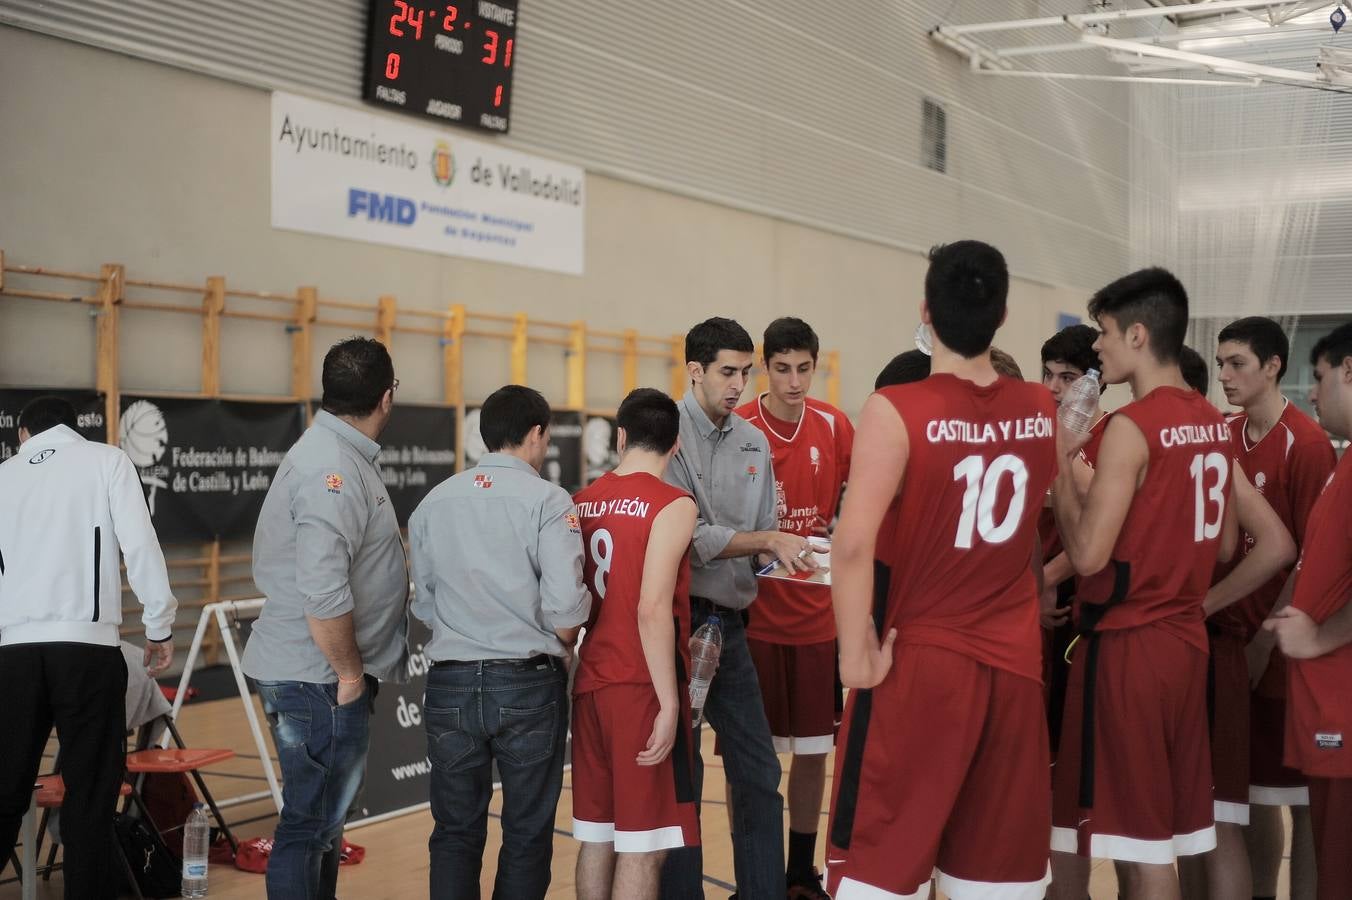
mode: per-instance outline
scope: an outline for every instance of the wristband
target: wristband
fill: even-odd
[[[351,685],[359,683],[364,680],[364,672],[355,677],[350,679],[344,678],[339,674],[338,681],[339,685]]]

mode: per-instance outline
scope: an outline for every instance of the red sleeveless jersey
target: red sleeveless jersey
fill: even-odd
[[[1256,443],[1246,436],[1247,414],[1240,413],[1227,419],[1233,455],[1250,481],[1278,515],[1299,547],[1303,547],[1310,513],[1337,461],[1331,442],[1320,425],[1288,401],[1282,414],[1272,428]],[[1246,642],[1252,639],[1271,610],[1291,571],[1285,567],[1267,583],[1249,596],[1216,613],[1210,620],[1225,631],[1243,638]],[[1244,534],[1240,553],[1247,554],[1255,544],[1251,535]]]
[[[1042,542],[1044,563],[1049,562],[1064,550],[1056,527],[1053,509],[1044,506],[1039,518],[1039,531]],[[1096,467],[1099,450],[1106,427],[1112,413],[1107,411],[1091,426],[1088,440],[1081,449],[1078,456],[1091,470]]]
[[[841,489],[848,474],[854,430],[845,414],[829,404],[808,397],[800,420],[792,425],[774,419],[763,409],[761,396],[734,411],[762,431],[770,444],[776,488],[778,530],[809,537],[818,518],[828,524],[835,516]],[[749,610],[748,636],[761,640],[783,644],[806,644],[827,642],[835,639],[835,628],[829,588],[761,578],[755,603]]]
[[[1116,411],[1113,416],[1124,416],[1140,429],[1150,450],[1145,476],[1133,499],[1106,568],[1079,581],[1079,598],[1084,605],[1106,602],[1112,597],[1120,563],[1128,566],[1125,599],[1105,612],[1097,630],[1127,629],[1154,623],[1167,628],[1204,652],[1209,650],[1201,606],[1212,580],[1226,508],[1231,498],[1231,447],[1224,417],[1201,395],[1191,389],[1165,386]]]
[[[909,452],[900,493],[879,530],[887,542],[876,549],[878,558],[892,568],[885,625],[899,630],[899,644],[941,646],[988,665],[1036,680],[1041,679],[1041,647],[1036,580],[1030,566],[1038,541],[1037,516],[1056,470],[1054,400],[1042,385],[1003,378],[983,387],[942,372],[917,383],[884,388],[879,393],[895,406],[908,433]]]
[[[579,652],[579,663],[574,683],[574,694],[581,694],[611,684],[651,684],[652,680],[642,648],[637,619],[646,551],[654,519],[667,505],[690,494],[644,472],[619,476],[611,471],[574,495],[585,548],[584,581],[592,595],[591,613]],[[673,600],[673,614],[676,620],[677,674],[682,686],[688,678],[690,662],[689,643],[691,614],[689,598],[690,570],[688,556],[680,563]]]

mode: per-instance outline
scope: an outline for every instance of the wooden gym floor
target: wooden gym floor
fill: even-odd
[[[348,840],[365,847],[368,855],[362,864],[341,868],[337,894],[345,900],[378,900],[427,896],[428,869],[427,839],[432,827],[431,813],[425,810],[348,831]],[[706,898],[724,899],[732,892],[733,862],[724,802],[725,788],[722,765],[712,751],[712,730],[704,729],[705,776],[702,819]],[[240,753],[253,752],[245,715],[238,698],[186,705],[180,716],[180,728],[188,745],[232,747]],[[548,897],[552,900],[574,897],[574,871],[578,846],[571,836],[571,777],[565,773],[564,788],[557,812],[553,879]],[[207,775],[208,785],[218,800],[263,790],[265,783],[237,776],[262,776],[258,760],[237,757]],[[215,900],[253,900],[264,896],[264,877],[223,866],[211,867],[210,896]],[[276,820],[269,799],[227,808],[224,813],[241,839],[270,835]],[[491,817],[482,880],[484,897],[491,896],[501,833],[499,820]],[[1117,896],[1115,877],[1110,863],[1095,861],[1090,894],[1094,900],[1111,900]],[[38,898],[56,900],[62,896],[60,871],[39,886]],[[18,900],[21,895],[18,883],[0,884],[0,900]],[[786,771],[780,790],[787,790],[787,757],[781,757]],[[494,798],[491,810],[497,814],[501,806],[500,794]],[[3,878],[13,878],[12,868],[5,867]],[[823,810],[821,820],[824,834],[827,814]],[[818,866],[824,853],[819,841]]]

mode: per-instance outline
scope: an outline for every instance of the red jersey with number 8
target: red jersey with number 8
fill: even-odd
[[[1041,650],[1036,579],[1030,567],[1039,542],[1037,520],[1044,496],[1056,472],[1055,402],[1043,386],[1002,377],[984,388],[944,372],[917,383],[884,388],[879,393],[896,407],[907,431],[909,451],[899,498],[888,512],[879,533],[891,536],[875,555],[892,568],[886,626],[898,628],[900,644],[938,646],[1035,681],[1041,680]]]
[[[1101,571],[1079,581],[1079,599],[1083,605],[1105,603],[1112,597],[1121,564],[1127,566],[1125,599],[1105,612],[1097,631],[1136,628],[1150,623],[1165,627],[1203,652],[1209,652],[1202,604],[1210,586],[1232,488],[1232,451],[1228,429],[1222,414],[1195,390],[1164,386],[1113,413],[1133,423],[1142,433],[1150,450],[1145,475],[1134,496],[1111,555],[1111,562]]]
[[[611,471],[574,495],[585,548],[584,581],[592,595],[591,613],[579,651],[579,662],[574,684],[574,694],[582,694],[611,684],[652,684],[639,633],[638,612],[646,552],[653,523],[658,514],[671,503],[690,494],[644,472],[620,476]],[[691,613],[689,598],[690,569],[688,555],[679,566],[672,604],[676,623],[677,673],[683,689],[690,667],[689,645]]]

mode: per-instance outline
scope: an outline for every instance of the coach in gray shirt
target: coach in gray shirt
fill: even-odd
[[[283,801],[266,878],[269,900],[334,898],[344,822],[363,778],[369,737],[369,721],[377,680],[405,680],[408,578],[398,523],[375,461],[381,446],[375,441],[389,420],[397,383],[386,347],[371,339],[353,338],[333,346],[324,359],[322,411],[285,457],[267,494],[256,527],[253,551],[253,578],[267,599],[247,644],[242,667],[255,680],[272,729],[283,774]]]
[[[744,611],[757,596],[756,566],[776,557],[792,568],[815,568],[805,537],[777,531],[776,496],[769,444],[761,431],[734,413],[749,379],[755,345],[746,331],[734,320],[713,317],[693,327],[686,336],[685,351],[691,386],[681,401],[680,448],[667,470],[667,481],[694,494],[699,512],[692,548],[690,592],[695,626],[717,614],[724,634],[719,667],[706,698],[704,716],[718,734],[731,797],[734,859],[738,896],[752,898],[785,897],[783,800],[778,790],[781,773],[746,637]],[[663,868],[662,898],[703,898],[702,861],[699,847],[671,851]],[[701,796],[703,766],[699,752],[695,753],[695,796]],[[697,729],[693,746],[700,747]]]
[[[488,451],[474,467],[448,479],[428,493],[410,518],[409,534],[415,590],[414,613],[433,629],[424,711],[432,769],[430,795],[435,824],[429,844],[431,898],[477,897],[495,760],[503,787],[502,842],[493,897],[525,900],[543,898],[549,886],[555,812],[560,793],[569,716],[566,660],[590,611],[590,595],[582,582],[583,548],[579,524],[568,492],[538,476],[549,445],[550,408],[539,392],[512,384],[492,393],[480,411],[480,433]]]

